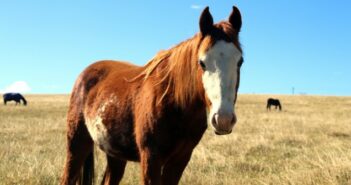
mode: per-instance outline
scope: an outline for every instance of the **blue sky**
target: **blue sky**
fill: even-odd
[[[16,89],[16,84],[26,84],[21,90],[27,93],[70,93],[74,82],[79,73],[88,65],[98,60],[105,59],[127,60],[139,65],[144,65],[159,50],[169,48],[182,41],[194,35],[198,30],[198,24],[199,16],[203,8],[208,5],[216,23],[227,18],[233,5],[239,6],[243,17],[243,25],[240,38],[243,46],[245,62],[242,69],[240,93],[269,94],[291,94],[293,86],[296,94],[302,93],[322,95],[351,95],[351,1],[341,0],[334,1],[318,0],[301,0],[287,1],[270,0],[264,1],[257,0],[221,1],[194,1],[188,0],[172,1],[145,1],[79,0],[71,1],[67,0],[53,1],[42,0],[22,1],[18,0],[6,1],[2,0],[0,4],[0,91]]]

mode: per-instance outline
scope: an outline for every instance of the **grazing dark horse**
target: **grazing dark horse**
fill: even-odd
[[[230,134],[237,119],[234,110],[239,85],[240,67],[243,61],[238,35],[242,24],[239,10],[235,6],[228,20],[213,25],[213,19],[207,6],[202,13],[200,20],[200,33],[168,50],[160,52],[143,67],[136,66],[128,63],[115,61],[102,61],[92,64],[81,73],[76,82],[72,91],[67,119],[67,155],[61,184],[75,184],[78,179],[84,184],[92,184],[94,175],[93,152],[94,144],[106,153],[107,165],[103,179],[102,184],[118,184],[122,178],[127,161],[138,161],[141,165],[141,182],[145,185],[169,185],[178,184],[183,172],[191,157],[194,148],[199,142],[207,127],[207,122],[211,123],[217,135]]]
[[[275,108],[276,110],[278,106],[280,111],[282,110],[282,108],[281,104],[279,100],[280,99],[277,99],[269,98],[267,101],[267,110],[270,110],[272,105],[276,107]]]
[[[27,101],[26,100],[21,94],[17,93],[6,93],[4,94],[3,95],[3,100],[5,105],[6,105],[8,101],[15,101],[16,103],[16,105],[21,103],[21,99],[23,103],[23,105],[27,105]]]

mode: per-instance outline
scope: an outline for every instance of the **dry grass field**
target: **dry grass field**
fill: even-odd
[[[187,185],[262,185],[269,184],[276,185],[280,184],[299,185],[342,185],[351,184],[351,97],[295,96],[286,96],[278,95],[272,96],[281,99],[283,107],[283,112],[274,111],[266,112],[265,105],[268,95],[239,95],[237,107],[238,123],[231,135],[223,136],[216,136],[210,127],[195,150],[191,160],[183,175],[180,184]],[[12,104],[5,106],[0,103],[0,184],[58,184],[62,171],[65,154],[65,119],[68,101],[68,95],[32,95],[27,97],[29,105],[25,107]],[[139,184],[139,167],[137,163],[128,163],[125,175],[122,184]],[[105,165],[104,156],[97,148],[96,166],[97,170],[97,181],[99,181]]]

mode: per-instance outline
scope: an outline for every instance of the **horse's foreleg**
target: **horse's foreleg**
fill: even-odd
[[[119,183],[123,176],[126,164],[126,161],[113,158],[109,156],[107,156],[107,164],[105,172],[103,179],[101,183],[103,185],[114,185],[119,184]]]
[[[62,178],[61,183],[63,185],[75,184],[80,174],[80,172],[84,162],[87,158],[93,151],[93,142],[84,123],[83,119],[80,120],[69,123],[68,122],[67,141],[67,153],[64,171]]]
[[[162,185],[176,185],[178,184],[183,172],[189,161],[191,157],[192,152],[188,152],[183,154],[172,158],[168,161],[166,163],[163,169],[162,176]]]
[[[161,183],[161,163],[159,158],[153,154],[152,153],[149,149],[145,149],[145,150],[140,151],[140,160],[142,177],[142,181],[143,185],[160,185]]]

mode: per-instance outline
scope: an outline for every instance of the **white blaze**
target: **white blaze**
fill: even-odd
[[[225,113],[234,113],[234,101],[236,92],[237,78],[238,62],[242,56],[241,52],[236,47],[233,43],[227,42],[221,40],[216,42],[214,46],[201,56],[199,56],[200,60],[205,64],[206,68],[203,74],[202,78],[205,92],[212,104],[208,119],[212,119],[213,114],[220,112]]]

